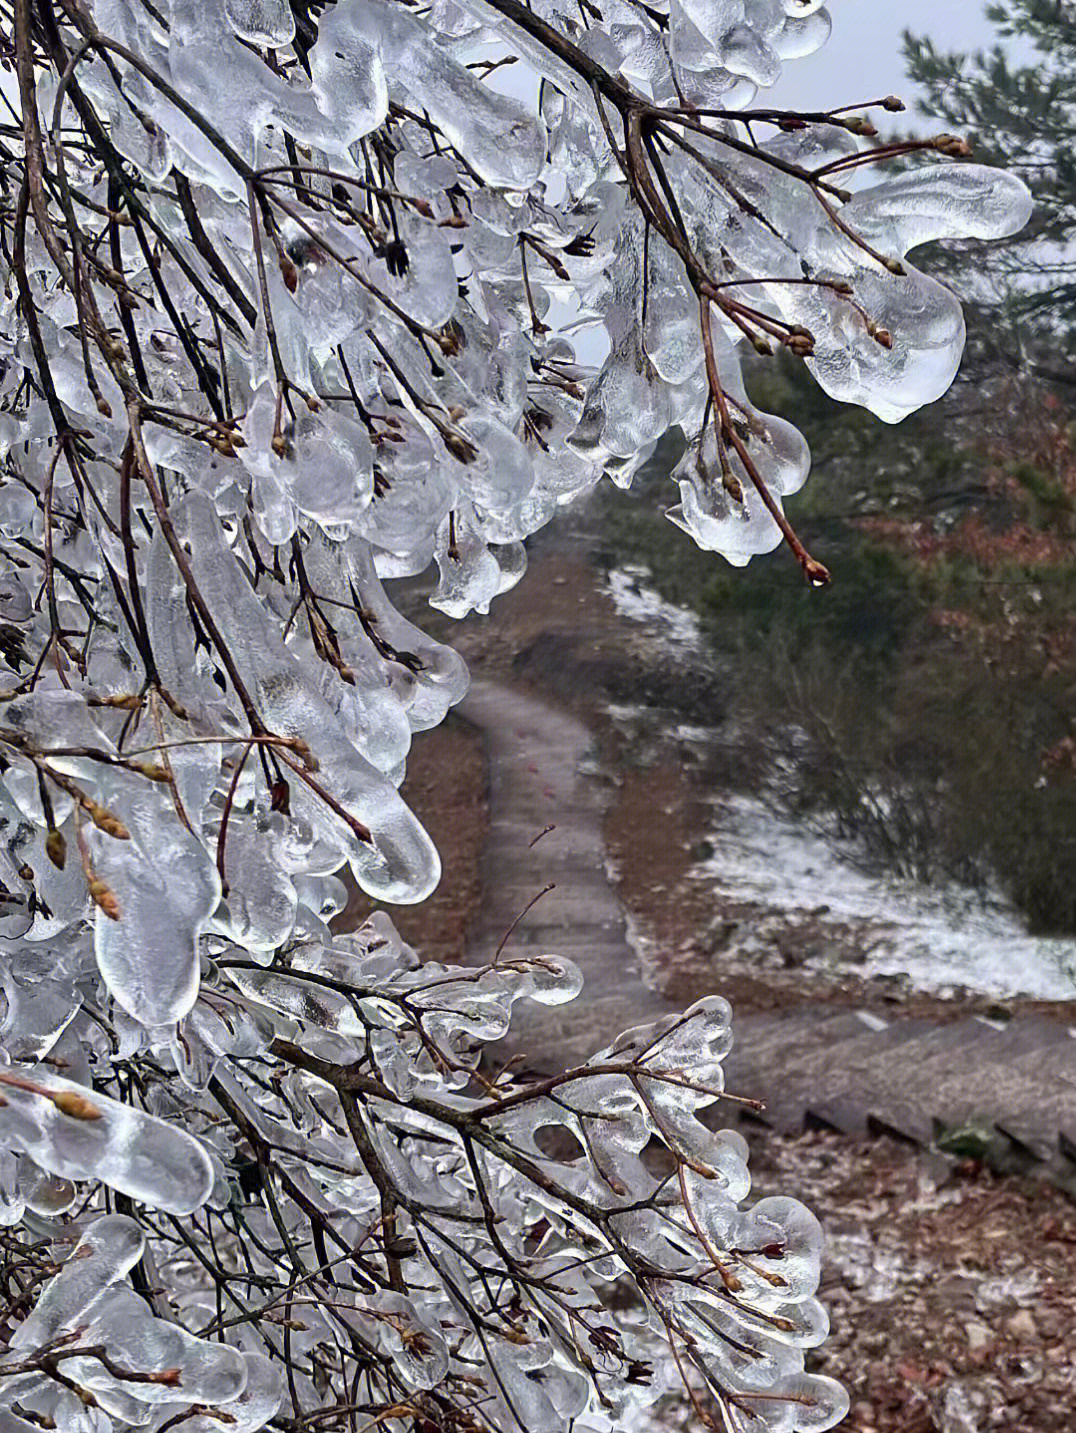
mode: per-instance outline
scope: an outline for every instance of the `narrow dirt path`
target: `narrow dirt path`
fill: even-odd
[[[490,831],[481,862],[483,901],[469,935],[468,959],[476,965],[490,960],[513,923],[545,886],[552,885],[518,921],[506,949],[513,953],[544,952],[562,954],[579,964],[586,982],[582,997],[563,1006],[544,1007],[528,1002],[518,1007],[505,1052],[527,1054],[529,1066],[563,1068],[586,1059],[624,1029],[668,1012],[674,1008],[645,984],[639,957],[630,942],[625,913],[610,880],[602,824],[607,789],[589,767],[592,735],[576,717],[513,686],[476,680],[458,711],[483,733],[488,759]]]

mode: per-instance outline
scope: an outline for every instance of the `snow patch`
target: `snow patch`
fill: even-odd
[[[704,645],[698,617],[689,609],[666,601],[648,582],[652,572],[646,565],[628,565],[610,571],[605,586],[618,612],[629,620],[658,629],[664,639],[683,650],[700,651]]]
[[[711,840],[715,852],[692,873],[728,897],[754,901],[776,911],[813,913],[821,923],[864,922],[865,974],[906,974],[917,989],[932,990],[959,985],[1000,997],[1020,994],[1044,1000],[1076,999],[1076,939],[1031,936],[1017,912],[1000,897],[952,883],[930,886],[889,874],[874,875],[854,864],[855,846],[829,839],[775,813],[758,799],[732,795],[722,800]]]

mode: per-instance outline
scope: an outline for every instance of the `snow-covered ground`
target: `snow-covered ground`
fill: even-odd
[[[887,874],[873,874],[857,862],[857,848],[817,833],[805,824],[785,818],[754,797],[732,795],[719,800],[710,839],[715,852],[692,873],[726,896],[755,902],[777,911],[818,913],[818,924],[863,922],[864,974],[906,974],[917,989],[936,990],[957,985],[1000,996],[1020,994],[1042,999],[1076,999],[1076,939],[1039,937],[1029,934],[1020,914],[998,897],[952,883],[929,885]]]
[[[648,566],[627,566],[609,571],[606,588],[619,613],[632,621],[647,624],[659,635],[676,647],[697,652],[702,650],[701,628],[697,617],[688,608],[667,602],[647,583],[651,575]]]
[[[957,985],[998,996],[1021,994],[1039,999],[1076,999],[1076,940],[1030,936],[1021,915],[998,896],[950,883],[931,885],[866,870],[854,845],[833,840],[805,823],[786,819],[764,802],[745,796],[728,796],[719,801],[711,840],[716,854],[694,870],[695,878],[711,883],[715,892],[782,912],[819,912],[816,924],[824,930],[825,922],[863,924],[863,974],[905,974],[918,989],[939,990]],[[654,636],[662,647],[701,654],[705,649],[699,622],[691,610],[666,602],[650,584],[646,566],[627,566],[609,572],[606,588],[620,613]],[[627,730],[642,733],[649,713],[643,706],[610,707],[610,716]],[[695,744],[719,739],[715,728],[664,727],[662,735]]]

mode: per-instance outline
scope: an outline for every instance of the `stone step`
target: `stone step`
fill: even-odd
[[[856,1094],[875,1124],[890,1124],[910,1137],[929,1141],[936,1118],[953,1125],[974,1115],[992,1119],[1011,1108],[1011,1101],[998,1100],[996,1071],[1004,1070],[1016,1054],[1039,1050],[1056,1037],[1056,1027],[1045,1021],[1013,1022],[1013,1027],[999,1032],[976,1018],[917,1034],[915,1038],[880,1052],[873,1061],[869,1047],[849,1058],[848,1081],[834,1094],[844,1104],[855,1103]]]
[[[843,1046],[878,1031],[869,1031],[858,1011],[842,1011],[805,1022],[788,1022],[774,1032],[775,1038],[756,1040],[748,1056],[738,1064],[730,1058],[726,1063],[726,1085],[736,1093],[763,1099],[766,1104],[763,1120],[777,1128],[790,1129],[802,1124],[805,1106],[814,1091],[811,1083],[802,1077],[804,1069],[837,1068]]]
[[[827,1042],[816,1050],[804,1052],[789,1071],[811,1083],[821,1080],[829,1090],[845,1089],[853,1086],[886,1055],[901,1046],[916,1041],[938,1028],[930,1022],[921,1020],[903,1020],[880,1030],[871,1026],[857,1013],[857,1024],[850,1027],[848,1035],[840,1041]]]
[[[860,1033],[865,1026],[855,1011],[810,1008],[781,1012],[771,1015],[734,1018],[733,1028],[734,1044],[724,1066],[731,1081],[735,1077],[763,1078],[768,1085],[806,1051],[828,1048],[851,1035]]]
[[[804,1106],[799,1120],[803,1129],[829,1129],[861,1139],[868,1135],[868,1116],[861,1100],[854,1096],[837,1094],[830,1096],[812,1097]]]
[[[881,1100],[897,1106],[907,1104],[928,1110],[935,1104],[939,1085],[955,1077],[966,1084],[973,1094],[978,1082],[976,1072],[980,1066],[984,1044],[982,1035],[967,1022],[962,1021],[928,1030],[881,1052],[877,1058],[865,1060],[859,1067],[849,1070],[849,1088],[860,1091],[865,1101]]]
[[[928,1022],[906,1019],[880,1030],[872,1028],[857,1014],[854,1024],[833,1029],[834,1040],[795,1053],[784,1067],[780,1088],[775,1088],[768,1104],[777,1125],[790,1130],[801,1127],[804,1121],[827,1124],[849,1133],[866,1134],[869,1101],[877,1086],[872,1073],[879,1059],[885,1054],[912,1043],[937,1029]]]
[[[637,994],[630,990],[624,993],[610,992],[588,1003],[584,1022],[571,1014],[571,1004],[551,1007],[533,1006],[537,1016],[529,1020],[519,1013],[504,1039],[489,1047],[491,1064],[502,1063],[516,1054],[524,1057],[517,1068],[545,1074],[582,1065],[626,1029],[659,1018],[669,1011],[656,995],[651,1009],[642,1009]]]
[[[885,1127],[924,1144],[932,1140],[936,1120],[955,1125],[973,1116],[991,1118],[1010,1114],[1005,1133],[1016,1139],[1043,1093],[1040,1074],[1042,1059],[1062,1038],[1057,1025],[1042,1019],[1021,1020],[1000,1031],[974,1018],[939,1027],[927,1021],[899,1019],[882,1031],[866,1030],[828,1048],[801,1049],[782,1066],[782,1087],[769,1097],[769,1117],[781,1127],[794,1128],[804,1121],[863,1136],[872,1127]],[[1041,1119],[1024,1131],[1029,1153],[1046,1158]],[[1056,1149],[1057,1129],[1048,1129],[1046,1145]]]
[[[1008,1143],[1016,1158],[1039,1164],[1049,1164],[1060,1160],[1059,1134],[1054,1121],[1048,1118],[1040,1119],[1017,1114],[1003,1116],[994,1122],[994,1127]]]
[[[995,1121],[1007,1136],[1032,1151],[1045,1163],[1067,1155],[1068,1147],[1076,1148],[1071,1132],[1076,1134],[1076,1041],[1062,1028],[1054,1040],[1016,1058],[999,1071],[997,1098],[1005,1112]]]
[[[832,1128],[857,1137],[865,1137],[868,1132],[868,1112],[863,1090],[870,1087],[869,1074],[873,1063],[885,1053],[914,1040],[935,1027],[929,1021],[903,1017],[880,1029],[861,1022],[861,1031],[828,1050],[806,1060],[796,1070],[796,1077],[803,1091],[799,1121],[808,1126]],[[793,1108],[786,1116],[786,1123],[795,1126],[798,1117]]]

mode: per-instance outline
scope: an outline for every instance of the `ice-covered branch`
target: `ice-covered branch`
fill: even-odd
[[[523,575],[526,538],[605,474],[624,486],[672,426],[687,439],[673,521],[736,564],[786,541],[811,581],[826,579],[782,509],[810,466],[802,438],[747,397],[738,352],[788,350],[832,393],[893,420],[945,390],[958,363],[964,330],[956,299],[905,259],[935,237],[1008,234],[1028,216],[1019,182],[966,162],[957,138],[879,144],[867,109],[798,114],[754,105],[756,91],[829,33],[815,0],[601,0],[467,0],[421,8],[386,0],[0,0],[0,46],[18,87],[14,122],[0,125],[0,620],[0,1045],[0,1193],[9,1286],[5,1429],[355,1427],[552,1430],[615,1423],[632,1400],[655,1398],[670,1357],[703,1420],[728,1430],[824,1428],[841,1416],[840,1390],[803,1374],[803,1349],[822,1339],[816,1224],[791,1200],[749,1206],[743,1141],[697,1118],[721,1103],[728,1011],[705,1001],[669,1027],[632,1032],[584,1067],[528,1088],[480,1068],[481,1045],[504,1035],[515,999],[570,999],[579,979],[553,955],[462,971],[420,965],[381,915],[350,940],[331,935],[345,863],[369,895],[388,904],[423,900],[439,879],[438,853],[398,793],[413,734],[437,724],[467,688],[463,662],[399,614],[382,584],[438,566],[433,604],[454,617],[481,610]],[[922,149],[928,162],[885,179],[876,166]]]

